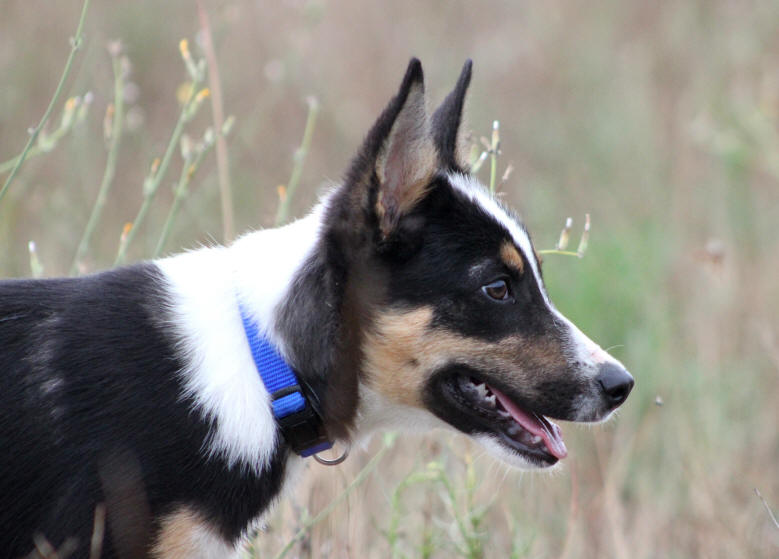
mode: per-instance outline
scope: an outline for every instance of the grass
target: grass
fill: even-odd
[[[327,4],[315,1],[262,6],[246,2],[208,4],[210,43],[193,39],[189,61],[176,52],[176,41],[205,26],[189,2],[91,5],[64,77],[62,48],[80,17],[80,5],[12,2],[0,24],[0,107],[0,179],[11,185],[0,202],[0,268],[5,276],[66,274],[85,235],[89,242],[75,261],[77,274],[232,237],[228,220],[236,232],[292,219],[313,205],[321,179],[336,178],[391,91],[412,52],[423,59],[431,102],[440,100],[466,57],[476,60],[468,120],[475,131],[499,117],[501,126],[474,150],[482,181],[523,213],[538,248],[579,254],[586,213],[593,220],[584,258],[546,257],[543,274],[554,302],[570,319],[626,363],[637,378],[637,387],[616,421],[590,429],[562,425],[571,456],[554,476],[528,475],[504,469],[462,438],[442,433],[375,441],[334,469],[309,464],[296,491],[279,505],[252,543],[252,557],[566,557],[775,557],[779,544],[775,517],[779,499],[779,322],[779,260],[777,256],[779,83],[776,78],[779,6],[761,2],[739,10],[723,0],[705,3],[563,2],[541,5],[441,6],[404,0],[382,8],[355,2]],[[224,114],[236,115],[228,137],[214,112],[214,97],[206,98],[178,125],[205,83],[213,94],[217,67]],[[119,38],[133,67],[120,88],[104,43]],[[83,91],[92,91],[92,105],[65,103],[59,125],[51,126],[53,110]],[[39,125],[24,162],[19,156],[20,137],[33,121]],[[101,119],[109,102],[114,105],[111,135],[103,136]],[[574,215],[567,247],[558,226]],[[31,41],[44,9],[51,24]],[[286,186],[281,219],[277,184]],[[212,156],[224,136],[221,164]],[[313,94],[318,101],[316,114],[305,103]],[[125,230],[121,259],[116,238]],[[176,90],[191,92],[181,105]],[[111,188],[96,210],[105,183]]]

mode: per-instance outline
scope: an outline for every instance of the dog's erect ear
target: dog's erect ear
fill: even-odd
[[[420,61],[414,57],[410,62],[398,92],[379,117],[367,136],[362,149],[351,170],[350,179],[358,184],[372,183],[371,176],[378,177],[378,189],[373,197],[375,214],[383,237],[388,237],[396,227],[401,217],[413,208],[424,196],[436,168],[436,154],[432,139],[426,107],[422,67]]]
[[[398,93],[394,101],[397,105],[397,114],[387,137],[376,161],[376,169],[380,185],[376,200],[376,212],[382,234],[386,237],[394,230],[400,218],[415,206],[424,196],[435,168],[435,152],[431,136],[427,113],[422,68],[418,59],[412,59]]]
[[[464,101],[471,78],[472,62],[469,58],[465,63],[455,87],[442,103],[432,116],[432,133],[440,164],[444,168],[467,169],[468,165],[467,156],[467,149],[464,139],[464,133],[461,129]]]

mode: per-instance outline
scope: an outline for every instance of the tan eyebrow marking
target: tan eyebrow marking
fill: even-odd
[[[521,256],[515,246],[509,241],[504,241],[500,250],[500,257],[507,266],[513,268],[521,275],[524,271],[524,263]]]

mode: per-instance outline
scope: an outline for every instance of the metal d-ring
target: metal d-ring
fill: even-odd
[[[320,457],[319,454],[314,454],[313,456],[316,461],[321,464],[325,466],[335,466],[345,461],[349,454],[350,446],[347,445],[344,450],[343,454],[337,458],[331,460]]]

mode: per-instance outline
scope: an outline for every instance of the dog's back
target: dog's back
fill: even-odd
[[[112,469],[120,466],[132,469],[145,468],[146,456],[166,449],[153,447],[155,443],[176,445],[182,433],[166,440],[164,430],[171,425],[169,415],[163,423],[154,419],[164,410],[175,409],[175,397],[174,375],[160,374],[162,369],[176,369],[175,360],[160,360],[158,356],[172,356],[168,337],[155,323],[160,311],[155,291],[159,290],[152,266],[139,266],[80,279],[11,281],[0,283],[0,306],[3,316],[0,327],[3,350],[0,354],[0,405],[5,416],[15,420],[0,422],[0,439],[3,452],[0,461],[0,525],[15,527],[0,531],[0,548],[14,556],[30,551],[29,533],[39,533],[57,546],[68,536],[87,542],[92,530],[91,521],[96,503],[104,501],[98,464],[102,461],[110,478]],[[126,455],[134,456],[136,463],[126,462]],[[145,448],[143,453],[136,452],[140,442]],[[128,494],[143,487],[127,488]]]
[[[19,280],[0,283],[0,307],[3,311],[0,321],[0,339],[4,342],[0,357],[0,408],[7,417],[15,417],[14,421],[0,421],[0,519],[0,526],[14,526],[13,530],[0,530],[0,549],[10,550],[12,558],[30,550],[30,542],[27,536],[32,530],[40,527],[54,500],[56,482],[48,482],[59,478],[71,484],[74,461],[69,461],[58,443],[57,426],[60,422],[52,416],[61,413],[64,381],[61,373],[51,370],[49,364],[42,361],[39,349],[52,336],[46,333],[50,318],[61,312],[63,300],[72,290],[77,280]]]
[[[223,506],[207,502],[210,494],[231,493],[237,501],[233,510],[218,513],[221,529],[235,538],[272,495],[274,483],[259,484],[258,477],[202,460],[202,449],[210,428],[209,421],[192,413],[191,403],[185,400],[179,374],[183,366],[166,316],[169,306],[163,276],[154,264],[145,264],[78,279],[0,281],[0,340],[4,341],[0,357],[0,405],[4,418],[0,423],[0,531],[0,548],[4,557],[16,557],[28,553],[32,546],[31,534],[40,534],[56,547],[73,537],[83,551],[93,532],[95,509],[100,502],[108,505],[112,537],[105,539],[104,556],[114,556],[111,546],[122,548],[121,556],[144,556],[151,535],[158,532],[157,520],[175,512],[175,504],[199,502],[203,511]]]

